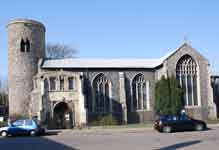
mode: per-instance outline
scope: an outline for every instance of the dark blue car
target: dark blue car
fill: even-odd
[[[166,133],[178,131],[189,131],[193,130],[200,131],[207,129],[207,125],[204,121],[195,119],[190,117],[186,115],[166,115],[164,116],[159,116],[159,118],[155,121],[154,128],[159,131],[162,132],[166,132]]]
[[[23,120],[18,120],[9,125],[5,127],[1,127],[0,130],[0,135],[4,137],[5,137],[9,135],[15,136],[20,135],[26,135],[35,136],[40,134],[44,134],[45,130],[45,129],[41,127],[37,121],[32,119],[21,119]]]

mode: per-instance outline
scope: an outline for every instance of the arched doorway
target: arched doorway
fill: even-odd
[[[61,102],[57,104],[54,107],[53,114],[53,118],[55,126],[55,128],[62,129],[74,128],[73,127],[73,121],[72,110],[71,110],[66,102]]]

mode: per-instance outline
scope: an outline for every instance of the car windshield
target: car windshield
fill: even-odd
[[[40,121],[36,119],[33,119],[33,121],[37,124],[35,125],[40,126]]]
[[[18,120],[14,122],[11,124],[14,126],[22,126],[24,121],[25,120]]]
[[[32,120],[25,120],[25,125],[30,126],[32,125]]]
[[[181,115],[180,118],[180,120],[192,120],[186,115]]]

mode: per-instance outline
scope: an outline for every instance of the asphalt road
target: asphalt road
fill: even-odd
[[[121,150],[181,150],[215,150],[219,150],[219,127],[214,127],[209,130],[202,132],[185,132],[165,134],[159,133],[153,130],[141,130],[143,129],[132,130],[128,129],[121,132],[117,129],[118,130],[111,132],[111,130],[84,131],[75,131],[67,130],[62,132],[58,134],[51,132],[53,134],[40,137],[18,137],[0,138],[0,150],[63,150]]]

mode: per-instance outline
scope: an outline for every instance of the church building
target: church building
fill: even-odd
[[[162,76],[175,75],[184,91],[184,96],[183,100],[185,109],[190,116],[201,119],[216,118],[217,114],[216,106],[213,100],[213,91],[211,86],[210,69],[210,65],[208,60],[188,43],[182,44],[178,49],[174,50],[162,58],[154,59],[87,59],[79,58],[47,59],[45,56],[45,35],[46,29],[44,25],[38,21],[23,19],[17,19],[10,22],[7,26],[8,31],[9,93],[9,111],[10,115],[21,114],[36,117],[43,122],[47,123],[52,121],[59,126],[66,128],[66,122],[72,127],[80,126],[88,124],[98,117],[111,114],[121,123],[137,123],[154,120],[155,116],[154,106],[155,102],[155,83],[160,80]]]

